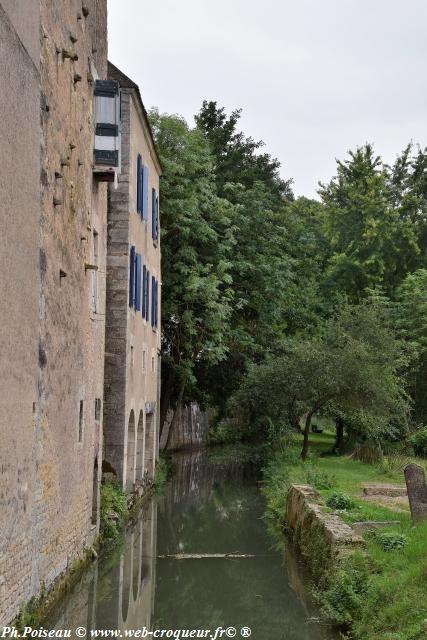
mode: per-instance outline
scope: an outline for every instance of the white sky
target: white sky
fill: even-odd
[[[191,123],[203,100],[212,99],[229,110],[242,106],[241,128],[248,135],[265,141],[267,151],[280,160],[284,178],[293,177],[295,195],[315,196],[318,180],[328,180],[335,173],[335,158],[343,158],[347,150],[368,141],[374,143],[377,152],[389,163],[411,139],[425,147],[427,139],[427,0],[232,0],[109,0],[109,59],[139,84],[146,109],[156,105],[162,112],[179,113]]]

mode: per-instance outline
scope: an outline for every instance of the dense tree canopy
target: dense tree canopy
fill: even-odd
[[[182,118],[151,112],[151,120],[165,170],[162,180],[163,336],[162,401],[164,410],[182,397],[218,407],[222,416],[231,408],[261,433],[269,421],[283,421],[297,429],[303,415],[307,425],[316,411],[327,411],[350,431],[366,438],[383,438],[427,422],[427,302],[427,153],[408,144],[392,166],[385,165],[369,143],[349,153],[346,159],[337,162],[336,175],[326,184],[319,184],[319,200],[292,197],[291,180],[282,178],[278,161],[262,150],[262,145],[239,130],[240,109],[229,114],[215,102],[204,102],[192,129]]]

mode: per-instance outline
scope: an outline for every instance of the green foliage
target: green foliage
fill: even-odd
[[[205,388],[203,377],[197,377],[196,367],[210,366],[224,359],[227,351],[226,334],[232,301],[230,261],[234,244],[234,228],[232,222],[233,207],[227,200],[218,197],[215,183],[214,160],[207,142],[199,130],[189,128],[185,121],[177,116],[161,115],[156,111],[151,111],[150,119],[164,168],[161,184],[162,200],[161,216],[162,238],[162,366],[163,394],[169,406],[172,394],[184,388],[191,399]]]
[[[241,427],[234,422],[226,421],[222,421],[210,429],[208,437],[209,443],[213,445],[225,445],[234,444],[242,441],[243,435],[243,431]]]
[[[312,486],[317,489],[329,489],[333,488],[336,482],[336,478],[332,475],[326,471],[322,470],[317,466],[311,465],[307,465],[306,476],[306,480],[307,484]]]
[[[120,486],[116,481],[107,481],[101,485],[101,498],[100,521],[100,532],[104,542],[108,545],[113,545],[117,543],[120,537],[120,533],[125,521],[128,511],[127,499]]]
[[[427,426],[425,426],[421,429],[420,429],[409,438],[409,440],[414,449],[415,454],[421,457],[427,458]]]
[[[279,356],[271,356],[259,365],[251,364],[241,386],[231,399],[230,408],[246,422],[255,422],[261,427],[270,419],[289,423],[295,430],[299,430],[300,417],[307,413],[313,414],[331,405],[349,414],[365,416],[365,434],[379,438],[389,430],[391,418],[404,421],[407,404],[407,400],[398,370],[403,360],[401,345],[387,325],[382,309],[370,302],[356,306],[343,304],[338,314],[323,324],[322,331],[313,337],[305,339],[295,338],[286,342]]]
[[[389,552],[397,550],[401,550],[405,548],[409,539],[406,535],[393,532],[382,532],[375,535],[374,539],[381,547],[385,552]]]
[[[161,493],[165,486],[167,481],[173,472],[174,468],[174,463],[171,457],[167,455],[161,454],[157,462],[156,463],[155,474],[153,483],[153,487],[156,493]]]
[[[354,506],[354,502],[351,497],[341,492],[336,491],[328,499],[326,503],[328,507],[338,510],[351,510]]]
[[[354,555],[356,556],[339,565],[337,569],[329,574],[326,581],[327,585],[325,589],[317,591],[316,597],[321,607],[321,611],[323,615],[330,623],[344,627],[350,627],[354,621],[358,619],[365,604],[368,590],[368,583],[369,574],[366,561],[361,555]]]

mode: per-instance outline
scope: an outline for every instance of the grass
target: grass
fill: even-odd
[[[351,509],[341,512],[343,519],[350,524],[357,521],[398,521],[399,524],[386,529],[407,539],[404,549],[384,550],[377,536],[367,536],[366,588],[357,601],[357,607],[351,613],[351,638],[358,640],[419,640],[427,638],[427,595],[427,523],[412,525],[409,511],[399,512],[380,504],[368,502],[362,498],[362,488],[365,483],[379,482],[404,484],[403,467],[399,461],[395,464],[391,458],[378,465],[367,464],[353,460],[348,456],[326,455],[332,450],[333,434],[325,432],[321,434],[312,434],[309,459],[303,464],[298,458],[300,442],[288,443],[269,461],[264,474],[264,490],[267,500],[267,519],[271,530],[280,534],[287,525],[284,519],[287,490],[291,483],[314,484],[325,501],[336,492],[343,493],[352,498],[353,505]],[[334,607],[326,606],[344,600],[348,594],[352,568],[345,576],[335,575],[328,589],[319,599],[333,620]],[[416,461],[425,467],[425,460]],[[360,570],[356,575],[360,581]]]

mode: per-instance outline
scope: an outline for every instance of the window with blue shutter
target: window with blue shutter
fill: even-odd
[[[135,263],[135,308],[137,311],[141,310],[141,280],[142,264],[142,260],[141,255],[137,253]]]
[[[143,266],[142,283],[142,316],[145,320],[146,317],[147,295],[147,269],[145,265]]]
[[[151,325],[154,329],[155,323],[155,307],[156,301],[155,303],[156,287],[156,280],[154,276],[152,276],[151,285],[152,291],[151,312]]]
[[[142,158],[140,154],[138,154],[137,161],[137,212],[141,214],[142,214]]]
[[[143,218],[146,222],[148,219],[148,200],[149,196],[148,191],[149,171],[148,167],[144,165],[143,168],[143,189],[142,206],[142,210]]]
[[[150,272],[147,268],[146,279],[146,313],[145,318],[148,323],[149,318],[150,302]]]
[[[154,322],[154,326],[157,330],[158,324],[158,298],[159,284],[158,280],[156,280],[155,291],[155,305]]]
[[[134,303],[135,287],[135,247],[131,245],[130,250],[129,276],[129,307],[133,307]]]
[[[158,198],[157,194],[156,189],[152,188],[152,235],[153,241],[157,241],[158,237]]]

